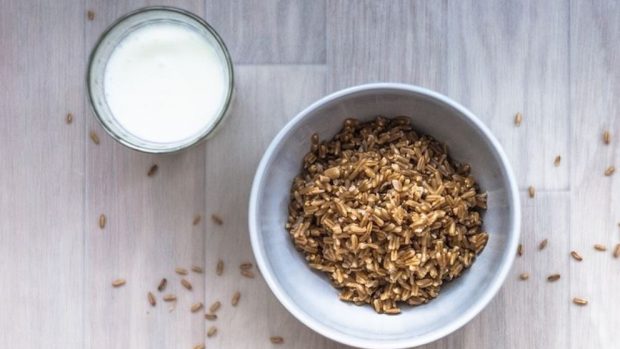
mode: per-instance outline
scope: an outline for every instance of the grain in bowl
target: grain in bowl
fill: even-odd
[[[370,304],[377,313],[399,314],[401,304],[417,305],[426,303],[438,296],[444,282],[457,278],[473,263],[488,241],[488,235],[482,228],[482,212],[486,207],[487,194],[481,192],[467,164],[456,162],[449,157],[447,146],[428,136],[416,132],[407,117],[390,119],[379,117],[371,121],[362,123],[354,119],[347,119],[342,129],[331,140],[320,142],[318,134],[312,135],[310,152],[304,157],[302,172],[293,180],[288,220],[286,227],[297,249],[302,252],[310,267],[326,274],[332,283],[340,291],[340,299],[358,304]]]

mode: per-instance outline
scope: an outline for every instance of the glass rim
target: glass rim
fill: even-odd
[[[220,35],[217,32],[208,22],[199,16],[187,10],[171,6],[147,6],[129,12],[121,16],[112,22],[99,36],[89,55],[88,63],[86,73],[86,84],[89,103],[97,121],[110,136],[118,142],[134,150],[149,154],[174,153],[192,147],[200,143],[209,137],[220,125],[224,119],[231,105],[234,91],[234,72],[232,60],[228,49]],[[226,98],[217,118],[213,124],[202,132],[200,136],[188,142],[180,144],[175,144],[173,147],[156,149],[142,146],[134,143],[126,139],[115,132],[102,117],[94,102],[92,88],[91,90],[92,71],[95,55],[99,51],[100,47],[112,30],[130,18],[148,12],[153,12],[155,11],[168,12],[183,15],[196,22],[211,34],[222,51],[225,59],[226,68],[229,73],[228,86]]]

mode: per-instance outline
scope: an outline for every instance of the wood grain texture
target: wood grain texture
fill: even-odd
[[[480,1],[472,0],[453,2],[448,10],[448,94],[469,108],[489,126],[499,140],[511,161],[520,188],[524,189],[531,185],[548,190],[568,190],[568,168],[570,163],[568,93],[568,42],[569,14],[568,3],[563,0],[541,1]],[[523,121],[520,127],[514,126],[514,117],[517,112],[523,113]],[[553,160],[559,153],[565,160],[562,166],[554,167]]]
[[[327,55],[328,75],[327,86],[330,91],[368,82],[406,82],[445,92],[446,64],[446,16],[447,4],[446,0],[434,1],[406,1],[402,0],[386,2],[376,1],[337,0],[327,2]]]
[[[311,64],[325,64],[325,0],[319,0],[213,0],[206,0],[206,18],[224,39],[235,63],[248,64]]]
[[[445,338],[425,347],[432,348],[569,348],[569,329],[565,324],[569,316],[570,298],[569,287],[570,281],[568,256],[570,223],[566,218],[570,212],[569,193],[553,193],[539,193],[536,198],[530,199],[525,192],[521,195],[523,215],[522,243],[524,248],[523,256],[516,259],[513,268],[499,293],[481,313],[462,329]],[[547,276],[558,272],[562,276],[558,281],[551,283],[546,280]],[[548,239],[548,246],[542,250],[537,249],[542,239]],[[524,272],[529,273],[529,279],[525,281],[519,279],[519,274]],[[541,331],[540,335],[532,335],[538,331]]]
[[[280,305],[261,278],[247,279],[239,276],[239,263],[253,260],[247,229],[247,205],[251,181],[262,152],[282,125],[304,107],[329,91],[370,81],[403,81],[439,90],[468,107],[490,127],[510,157],[522,191],[524,257],[518,258],[503,288],[487,308],[467,326],[426,348],[615,348],[620,319],[620,260],[592,248],[598,242],[610,248],[620,241],[619,172],[608,178],[602,174],[610,164],[620,169],[620,47],[620,4],[601,0],[500,1],[336,0],[303,1],[183,0],[59,1],[53,2],[0,0],[0,274],[4,277],[0,293],[0,348],[191,348],[202,341],[210,348],[270,348],[269,335],[283,335],[286,348],[345,348],[307,329]],[[206,17],[223,36],[236,62],[265,65],[236,65],[236,98],[230,118],[216,136],[206,143],[176,155],[154,156],[130,151],[106,136],[87,107],[83,80],[87,57],[99,34],[120,15],[142,6],[162,4],[183,7]],[[223,302],[215,324],[188,310],[193,302],[201,301],[208,307],[215,299]],[[201,265],[206,273],[188,275],[194,290],[183,290],[173,268]],[[173,311],[155,289],[162,276],[169,280],[167,291],[180,297]],[[590,300],[586,308],[573,305],[570,300],[577,295]],[[224,276],[214,275],[218,258],[226,261]],[[579,250],[585,260],[579,264],[568,256],[571,249]],[[217,226],[208,218],[213,212],[222,215],[225,225]],[[512,118],[517,111],[523,112],[523,125],[515,129]],[[237,308],[229,305],[233,293],[238,290],[243,294]],[[605,129],[612,131],[612,143],[605,146],[600,138]],[[536,199],[528,199],[524,191],[530,185],[537,187]],[[115,290],[110,284],[116,278],[125,278],[128,284]],[[563,277],[551,285],[544,278],[555,271]],[[153,162],[159,165],[158,173],[150,178],[145,175]],[[102,141],[95,146],[87,136],[94,129]],[[158,304],[152,309],[145,296],[154,291]],[[107,225],[102,231],[97,224],[100,213],[107,215]],[[204,338],[211,324],[220,330],[214,338]],[[535,248],[544,237],[550,242],[542,252]],[[64,123],[68,111],[75,115],[71,126]],[[520,272],[529,272],[530,281],[517,280]],[[563,156],[560,167],[552,166],[556,154]],[[196,213],[203,217],[198,226],[191,225]],[[96,12],[93,22],[86,18],[87,9]]]
[[[605,244],[610,248],[620,242],[620,234],[617,224],[620,220],[619,199],[620,189],[619,172],[609,178],[602,175],[606,167],[613,165],[620,169],[620,157],[618,136],[620,132],[620,103],[617,97],[620,93],[620,49],[618,45],[620,38],[620,6],[617,2],[591,1],[571,1],[571,112],[573,124],[571,138],[574,143],[571,168],[572,191],[571,196],[571,248],[580,250],[584,258],[583,263],[571,263],[571,296],[587,298],[590,303],[585,307],[571,306],[571,343],[573,348],[591,347],[596,348],[610,348],[618,346],[617,331],[620,326],[620,302],[618,295],[620,288],[620,260],[612,258],[611,252],[599,252],[592,249],[595,243]],[[612,134],[611,145],[603,145],[601,134],[608,129]]]
[[[217,336],[208,341],[209,346],[217,348],[268,348],[272,346],[268,338],[273,335],[284,336],[286,348],[334,348],[339,346],[311,331],[296,320],[279,304],[255,268],[256,279],[248,279],[241,276],[239,270],[240,262],[253,261],[247,225],[248,202],[251,183],[256,168],[264,150],[280,128],[297,113],[324,93],[325,68],[313,66],[242,66],[237,69],[237,94],[230,119],[216,137],[209,142],[207,148],[207,168],[206,172],[207,206],[208,213],[218,213],[224,218],[224,224],[220,226],[207,222],[206,251],[206,265],[208,270],[206,292],[207,304],[219,299],[223,303],[216,325],[221,329]],[[238,289],[243,296],[237,308],[230,306],[231,296]],[[225,262],[225,273],[220,277],[215,276],[215,268],[218,258]]]
[[[190,348],[204,341],[205,325],[201,313],[191,314],[191,303],[204,301],[204,275],[192,273],[186,277],[194,286],[191,292],[179,285],[181,277],[174,272],[176,267],[190,268],[193,263],[202,267],[204,259],[204,224],[192,225],[195,214],[205,214],[205,147],[202,145],[178,154],[157,156],[135,152],[122,146],[106,135],[90,113],[87,130],[95,130],[102,140],[98,146],[89,140],[86,144],[86,216],[85,237],[86,241],[85,296],[88,301],[84,310],[85,332],[85,347],[92,348]],[[89,49],[106,26],[123,13],[148,4],[140,1],[94,2],[87,1],[87,8],[95,12],[95,20],[86,22],[86,39]],[[202,2],[193,1],[175,2],[168,3],[202,14],[204,9]],[[162,277],[168,278],[168,285],[164,293],[157,292],[156,287]],[[147,291],[155,293],[158,304],[153,309],[147,301]],[[162,294],[175,294],[179,300],[174,303],[163,303]],[[127,285],[114,289],[110,283],[117,278],[126,278]],[[98,216],[103,213],[107,216],[107,225],[103,230],[98,227]],[[158,164],[158,171],[152,178],[146,175],[152,164]]]
[[[84,146],[84,103],[81,84],[85,65],[82,54],[84,43],[81,17],[83,5],[77,1],[60,3],[0,1],[0,272],[2,276],[0,322],[0,348],[76,348],[81,346],[83,339],[82,312],[84,303],[83,260],[84,188],[83,184]],[[64,123],[67,112],[75,114],[71,126]]]

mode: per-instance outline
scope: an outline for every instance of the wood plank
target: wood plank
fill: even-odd
[[[463,328],[455,333],[423,348],[567,348],[569,344],[569,329],[566,325],[566,320],[569,316],[570,297],[569,286],[571,279],[569,273],[570,263],[568,254],[570,243],[568,214],[570,208],[569,199],[571,194],[564,192],[540,193],[532,200],[525,194],[521,195],[523,216],[522,243],[524,247],[523,257],[517,257],[513,268],[499,293],[481,313]],[[558,272],[562,276],[558,281],[551,283],[546,280],[547,276]],[[542,250],[537,249],[542,239],[548,239],[548,246]],[[519,274],[526,272],[530,275],[527,281],[519,280]]]
[[[565,0],[542,1],[530,0],[517,2],[488,0],[482,1],[471,0],[452,3],[448,10],[448,95],[467,106],[489,126],[499,140],[511,161],[520,188],[525,189],[531,184],[540,190],[567,190],[569,186],[568,166],[570,161],[569,146],[568,79],[568,4]],[[523,113],[523,123],[517,128],[514,124],[514,117],[517,112]],[[564,161],[560,167],[555,167],[553,162],[556,155],[560,155]]]
[[[83,231],[84,203],[84,104],[83,83],[84,65],[82,53],[84,44],[82,3],[66,1],[62,3],[27,1],[0,1],[0,104],[0,156],[2,169],[0,173],[0,273],[3,278],[0,296],[4,303],[0,312],[0,348],[80,348],[83,337],[82,312],[84,301],[83,263],[84,257]],[[64,119],[69,111],[74,115],[73,124],[67,125]]]
[[[570,226],[566,220],[569,209],[569,152],[570,122],[568,110],[568,4],[561,1],[536,2],[482,1],[451,2],[448,8],[448,95],[467,106],[488,125],[502,144],[511,161],[520,186],[523,190],[532,184],[539,192],[534,200],[522,194],[523,216],[522,240],[527,253],[516,261],[513,270],[500,292],[488,307],[470,323],[455,334],[429,346],[439,348],[480,347],[484,348],[567,347],[569,342],[568,328],[562,325],[568,316],[569,298],[569,240]],[[514,126],[514,114],[518,111],[523,112],[524,120],[519,129]],[[545,278],[551,273],[561,273],[562,279],[550,285]],[[538,244],[545,238],[549,239],[549,246],[543,251],[537,251]],[[564,158],[559,168],[553,165],[554,157],[559,154]],[[518,280],[518,274],[528,272],[531,278],[527,281]],[[532,331],[544,327],[544,336],[533,336]]]
[[[617,97],[620,93],[620,49],[617,44],[620,39],[620,6],[617,2],[589,1],[575,1],[571,2],[571,98],[572,132],[573,150],[571,168],[572,191],[571,200],[571,248],[581,251],[584,259],[583,263],[571,263],[571,297],[583,297],[589,300],[587,307],[579,307],[571,304],[570,315],[571,344],[573,348],[609,348],[618,346],[617,332],[620,327],[620,302],[617,297],[620,286],[620,260],[611,258],[611,252],[598,252],[593,249],[594,243],[602,243],[610,248],[620,242],[617,224],[620,220],[620,180],[617,173],[611,177],[602,176],[606,167],[612,165],[620,168],[619,136],[620,132],[620,103]],[[606,129],[612,133],[612,143],[604,146],[601,136]]]
[[[204,224],[192,225],[194,214],[204,214],[205,190],[205,147],[202,145],[177,154],[156,156],[135,152],[118,144],[104,133],[90,112],[87,128],[98,132],[102,142],[97,146],[89,140],[86,145],[87,162],[86,167],[86,296],[89,301],[86,310],[85,346],[91,348],[190,348],[205,341],[204,320],[201,313],[191,314],[190,309],[191,303],[204,301],[204,275],[192,273],[186,277],[193,285],[193,291],[185,290],[179,283],[181,277],[174,272],[176,266],[187,268],[194,264],[202,266],[204,261]],[[124,13],[150,3],[145,1],[128,1],[104,2],[87,0],[87,7],[95,12],[95,20],[87,23],[86,32],[89,50],[107,25]],[[177,294],[177,304],[163,303],[162,294],[155,290],[162,277],[169,279],[165,293]],[[189,0],[184,2],[170,1],[166,3],[190,10],[200,15],[204,13],[203,3]],[[156,293],[158,305],[153,309],[147,302],[147,291]],[[116,289],[110,285],[115,278],[125,278],[128,284]],[[98,225],[98,216],[103,213],[107,215],[107,225],[102,231]],[[154,177],[147,177],[147,171],[155,162],[160,167]]]
[[[239,264],[245,261],[253,261],[247,225],[247,215],[250,187],[256,168],[264,150],[281,127],[299,111],[324,94],[324,67],[312,66],[239,66],[237,70],[237,95],[232,114],[222,130],[207,145],[207,208],[210,213],[219,213],[225,222],[221,227],[207,221],[206,254],[206,264],[208,269],[206,293],[207,304],[219,299],[223,305],[216,323],[220,330],[217,336],[208,341],[208,346],[218,348],[255,348],[270,347],[269,338],[272,334],[284,336],[286,348],[335,348],[339,346],[315,333],[297,321],[280,305],[259,275],[254,279],[243,278],[239,272]],[[242,297],[238,308],[232,308],[230,301],[232,294],[239,289]],[[219,258],[225,262],[225,273],[220,277],[215,276],[215,267]]]
[[[615,98],[620,92],[620,5],[611,2],[574,0],[527,1],[433,1],[399,0],[387,2],[344,0],[295,1],[189,0],[163,2],[204,15],[224,37],[236,62],[274,64],[237,67],[237,97],[231,117],[217,136],[201,146],[173,156],[151,156],[127,150],[110,139],[96,123],[85,102],[84,77],[86,58],[99,33],[117,17],[140,6],[162,4],[153,0],[35,2],[0,0],[0,160],[0,273],[5,277],[0,296],[6,303],[0,315],[0,347],[13,348],[190,348],[203,341],[211,348],[267,348],[269,335],[284,335],[287,348],[343,348],[302,326],[277,301],[259,275],[253,280],[240,278],[238,264],[252,258],[247,231],[247,203],[251,181],[262,152],[280,127],[298,111],[328,91],[370,81],[402,81],[436,89],[469,107],[490,127],[508,152],[523,191],[531,184],[539,190],[535,200],[523,196],[525,256],[518,258],[504,287],[488,307],[466,327],[426,348],[615,347],[615,331],[620,328],[619,261],[591,246],[603,242],[610,249],[620,241],[618,199],[620,188],[618,173],[608,178],[601,173],[611,164],[620,169],[620,105]],[[157,308],[149,308],[145,292],[154,289],[162,276],[169,279],[168,291],[180,296],[174,311],[158,297]],[[193,301],[203,301],[207,306],[216,299],[224,303],[215,324],[188,310]],[[174,267],[204,266],[205,275],[189,274],[194,287],[191,293],[181,288]],[[218,278],[213,270],[219,257],[226,261],[226,273]],[[216,211],[224,217],[224,226],[215,226],[207,217]],[[238,308],[230,306],[230,297],[236,289],[243,293]],[[580,251],[585,260],[578,264],[567,255],[572,248]],[[217,337],[205,339],[205,329],[214,324],[220,329]],[[87,137],[92,128],[99,133],[101,144],[95,147]],[[600,136],[605,129],[612,131],[612,145],[604,146]],[[549,285],[544,277],[554,271],[562,274],[560,281]],[[575,295],[591,301],[585,308],[569,303]],[[110,282],[120,276],[129,281],[123,288],[113,289]],[[159,174],[149,179],[145,174],[152,163],[159,163]],[[512,121],[517,110],[525,115],[521,128],[515,128]],[[100,213],[108,215],[107,227],[100,231],[97,221]],[[546,251],[535,250],[541,239],[550,238]],[[518,281],[519,272],[529,271],[530,281]],[[71,126],[63,123],[67,111],[75,116]],[[204,216],[198,227],[191,224],[195,213]],[[562,155],[562,166],[553,168],[553,157]],[[95,10],[95,21],[87,21],[85,11]]]
[[[446,0],[436,1],[415,1],[403,0],[386,2],[372,1],[343,0],[327,2],[327,50],[328,76],[327,85],[329,91],[335,90],[363,83],[385,81],[410,83],[445,92],[446,62],[446,16],[447,4]]]
[[[235,63],[250,64],[325,64],[325,0],[319,0],[308,1],[302,0],[290,0],[286,1],[272,0],[206,0],[206,17],[222,37],[228,46]]]

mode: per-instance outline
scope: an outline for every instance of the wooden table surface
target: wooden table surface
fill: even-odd
[[[522,195],[524,256],[518,258],[501,291],[484,311],[463,328],[426,348],[617,348],[620,325],[620,259],[613,259],[610,250],[620,239],[620,173],[607,177],[602,174],[608,166],[620,163],[620,2],[595,0],[456,1],[256,0],[191,0],[154,2],[147,0],[22,1],[0,0],[0,278],[0,348],[190,348],[203,341],[210,348],[269,348],[272,334],[285,337],[283,348],[344,348],[304,327],[279,304],[260,276],[250,280],[239,275],[238,264],[253,259],[247,231],[247,204],[251,181],[260,156],[276,132],[301,109],[325,94],[355,84],[378,81],[407,82],[434,89],[459,101],[480,117],[497,136],[512,162]],[[191,10],[207,19],[223,36],[235,61],[237,97],[229,119],[216,137],[199,146],[172,156],[155,156],[134,152],[114,142],[97,124],[88,105],[84,79],[88,55],[97,37],[114,19],[134,8],[163,3]],[[188,310],[193,302],[210,304],[219,299],[223,305],[214,324]],[[188,275],[194,291],[183,290],[173,269],[201,265],[206,273]],[[168,292],[178,294],[176,309],[163,302],[155,287],[163,276],[169,280]],[[157,293],[159,303],[153,309],[147,302],[147,290]],[[218,259],[225,260],[225,274],[216,277],[215,266]],[[236,289],[242,294],[238,307],[232,307],[229,300]],[[576,295],[590,300],[584,308],[570,302]],[[110,283],[117,278],[126,278],[127,285],[114,290]],[[568,256],[573,248],[584,256],[580,264]],[[208,217],[217,212],[225,222],[218,227]],[[204,338],[211,324],[219,327],[216,337]],[[561,273],[561,279],[553,284],[545,280],[548,274]],[[520,128],[512,123],[516,111],[524,115]],[[611,145],[603,144],[602,131],[611,131]],[[160,170],[151,178],[145,174],[155,162]],[[107,226],[100,230],[98,222],[101,213],[107,215]],[[97,146],[88,138],[93,130],[102,140]],[[595,252],[594,243],[606,244],[608,252]],[[546,250],[537,251],[539,241],[549,239]],[[529,281],[518,281],[520,272],[529,272]],[[536,187],[536,197],[529,199],[527,187]],[[191,224],[196,214],[206,217],[197,225]],[[66,113],[73,113],[73,123],[65,123]],[[562,158],[559,168],[552,163],[557,154]],[[92,21],[86,17],[90,9],[95,15]]]

